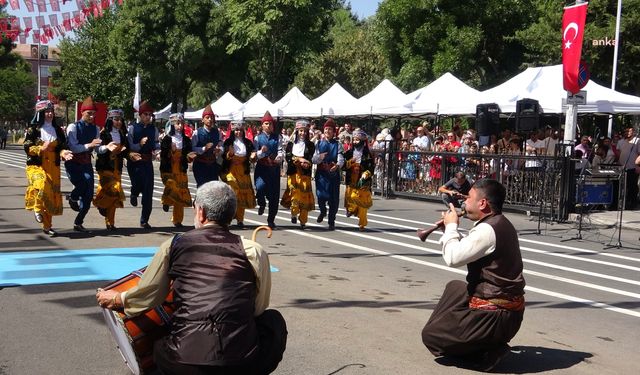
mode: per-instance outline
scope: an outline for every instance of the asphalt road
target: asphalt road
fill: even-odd
[[[429,225],[439,218],[440,204],[396,199],[386,200],[375,197],[367,232],[358,232],[356,218],[346,218],[341,208],[334,233],[315,223],[318,211],[310,213],[310,222],[305,232],[290,223],[287,211],[280,211],[277,220],[279,227],[271,239],[258,239],[269,251],[272,265],[278,269],[273,275],[271,307],[280,310],[287,320],[289,335],[287,351],[275,374],[454,374],[471,372],[450,363],[437,363],[421,342],[420,333],[448,280],[464,278],[465,270],[448,268],[441,259],[437,231],[425,244],[416,239],[415,229]],[[573,224],[542,224],[542,234],[537,234],[538,221],[523,215],[508,213],[519,232],[525,267],[527,309],[521,330],[511,343],[513,351],[495,370],[499,373],[606,374],[637,374],[640,336],[640,251],[636,232],[622,231],[624,248],[603,249],[617,236],[613,229],[587,228],[581,240],[573,240],[577,233]],[[9,287],[0,290],[0,374],[129,374],[115,348],[94,298],[95,289],[107,281],[93,281]],[[63,217],[54,217],[54,226],[61,235],[52,239],[43,235],[30,212],[24,211],[24,151],[15,147],[0,152],[0,262],[8,252],[144,247],[157,245],[174,233],[169,214],[161,211],[159,199],[163,188],[157,173],[151,232],[137,227],[140,209],[128,206],[116,212],[116,225],[121,229],[115,234],[106,231],[97,210],[91,209],[84,226],[94,231],[89,236],[71,231],[74,214],[66,205]],[[266,218],[249,209],[245,222],[250,228],[237,232],[250,237],[251,226],[266,223]],[[71,184],[63,177],[63,192],[70,192]],[[190,209],[185,214],[185,225],[191,221]],[[128,175],[122,179],[128,196]],[[462,227],[469,228],[472,224],[464,218]]]

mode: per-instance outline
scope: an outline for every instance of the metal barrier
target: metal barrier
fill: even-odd
[[[463,171],[471,181],[486,178],[493,178],[503,183],[507,190],[505,208],[532,212],[553,220],[562,221],[568,219],[569,205],[573,202],[571,194],[575,194],[575,185],[573,169],[569,158],[561,157],[550,157],[544,156],[534,157],[521,155],[469,154],[442,152],[395,151],[393,142],[388,142],[382,147],[371,148],[376,160],[375,176],[372,187],[374,191],[384,197],[399,196],[414,199],[440,200],[438,188],[452,178],[456,171]]]

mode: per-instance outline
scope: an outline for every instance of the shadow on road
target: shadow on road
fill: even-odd
[[[511,348],[511,353],[504,358],[491,372],[494,373],[509,373],[517,374],[538,373],[555,370],[566,369],[574,366],[594,356],[591,353],[551,348],[527,346],[516,346]],[[457,367],[467,369],[473,369],[473,363],[442,357],[434,360],[438,363],[444,366]]]

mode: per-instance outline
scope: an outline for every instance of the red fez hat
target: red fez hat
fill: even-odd
[[[274,121],[273,117],[272,116],[268,110],[264,115],[261,120],[262,123],[266,122],[270,122],[273,123]]]
[[[202,116],[203,118],[208,115],[213,116],[211,117],[215,118],[215,115],[210,104],[208,104],[204,109]]]
[[[326,122],[324,124],[323,128],[332,127],[335,131],[336,125],[335,121],[331,118],[328,118]]]
[[[153,113],[154,111],[154,110],[150,104],[146,101],[143,101],[139,106],[138,113]]]
[[[97,109],[95,105],[91,96],[87,96],[89,97],[85,98],[81,106],[80,112],[89,111],[96,111]]]

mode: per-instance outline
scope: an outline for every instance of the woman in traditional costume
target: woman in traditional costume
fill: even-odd
[[[367,145],[367,136],[365,132],[358,129],[353,133],[353,146],[349,151],[345,152],[345,164],[344,168],[346,171],[345,181],[346,185],[345,202],[347,216],[356,215],[359,219],[359,229],[363,232],[368,222],[367,217],[368,210],[372,205],[371,184],[374,168],[374,161]]]
[[[291,209],[291,221],[294,225],[300,220],[300,227],[304,229],[308,219],[308,212],[315,210],[315,201],[312,188],[311,180],[312,164],[311,160],[315,151],[315,144],[310,140],[309,133],[309,122],[305,120],[297,120],[295,127],[295,134],[291,142],[288,143],[285,150],[285,158],[287,162],[287,188],[281,200],[281,204],[285,207]]]

